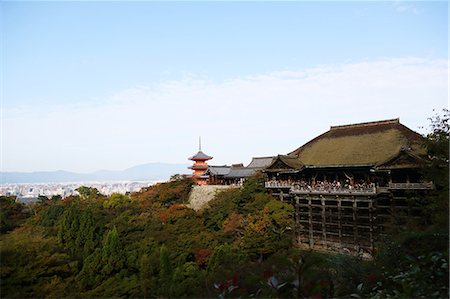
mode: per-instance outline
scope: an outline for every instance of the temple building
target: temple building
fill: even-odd
[[[218,166],[214,165],[210,165],[209,164],[208,169],[205,173],[208,177],[208,184],[211,185],[227,185],[227,181],[223,177],[229,173],[232,166],[224,165]]]
[[[193,176],[198,185],[211,184],[219,184],[239,186],[249,177],[258,172],[263,173],[266,189],[280,200],[294,205],[296,225],[295,229],[297,242],[300,247],[328,250],[342,250],[374,252],[377,239],[390,229],[411,221],[423,221],[423,211],[429,194],[434,188],[433,183],[425,180],[422,174],[424,167],[430,163],[424,137],[403,125],[398,118],[386,120],[345,125],[331,126],[329,130],[287,154],[267,157],[254,157],[248,165],[239,164],[216,166],[209,166],[205,162],[213,158],[202,152],[199,143],[199,152],[189,159],[195,162],[191,168],[194,172]]]
[[[208,166],[208,169],[205,174],[209,176],[208,184],[213,185],[234,185],[238,186],[242,185],[245,180],[257,172],[262,170],[269,165],[270,165],[274,157],[272,155],[267,157],[253,157],[251,162],[246,166],[241,163],[237,164],[217,166]]]
[[[253,157],[251,162],[245,167],[242,164],[238,165],[234,165],[230,168],[230,172],[223,177],[229,184],[242,185],[245,180],[249,177],[253,175],[257,172],[262,170],[269,165],[270,165],[274,157],[269,156],[267,157]]]
[[[206,161],[213,159],[213,157],[209,156],[202,152],[201,147],[201,140],[199,137],[199,151],[193,156],[187,159],[194,161],[194,164],[190,167],[189,168],[193,170],[193,174],[192,176],[195,182],[199,185],[207,185],[209,176],[205,173],[208,169],[208,165]]]
[[[347,125],[333,126],[327,131],[286,155],[277,155],[263,171],[266,175],[266,188],[281,200],[292,203],[295,208],[295,215],[297,223],[297,240],[299,244],[310,248],[333,249],[343,248],[373,251],[376,239],[392,226],[399,225],[408,221],[422,221],[423,200],[433,187],[433,183],[425,181],[422,175],[422,170],[429,161],[423,137],[400,123],[399,119],[386,120]]]
[[[374,183],[380,186],[386,186],[390,183],[411,183],[420,181],[420,170],[427,162],[427,150],[422,136],[401,124],[398,119],[387,120],[349,125],[333,126],[327,131],[286,155],[278,155],[265,170],[270,178],[284,181],[303,180],[313,187],[319,182],[339,182],[342,186],[346,184],[350,187],[354,187],[358,184],[365,184]]]

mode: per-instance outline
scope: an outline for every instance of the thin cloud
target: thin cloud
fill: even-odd
[[[415,15],[417,15],[421,13],[421,10],[414,4],[410,2],[400,1],[395,1],[393,4],[396,11],[400,13],[411,13]]]
[[[84,105],[35,108],[25,107],[4,111],[4,170],[34,170],[61,169],[87,171],[103,168],[108,169],[118,169],[152,161],[184,163],[187,157],[195,152],[198,135],[202,135],[205,151],[214,157],[213,164],[240,162],[248,163],[252,156],[287,153],[333,125],[400,117],[402,122],[415,130],[424,125],[434,109],[440,109],[447,105],[448,61],[417,58],[386,58],[375,61],[365,61],[318,67],[304,70],[283,70],[234,78],[218,82],[208,80],[191,75],[181,80],[163,82],[158,85],[138,86],[117,92],[94,105]]]

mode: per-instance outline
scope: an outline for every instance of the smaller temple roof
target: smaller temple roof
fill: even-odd
[[[248,177],[252,175],[256,172],[256,169],[252,168],[231,168],[229,173],[224,176],[224,177],[229,178],[243,178]]]
[[[274,158],[273,156],[269,156],[267,157],[253,157],[252,160],[247,167],[248,168],[253,168],[262,169],[270,165],[272,162]]]
[[[195,155],[187,159],[192,160],[204,160],[204,161],[212,159],[213,157],[207,155],[200,150],[199,151],[199,152]]]
[[[219,176],[228,174],[230,171],[231,167],[226,165],[222,165],[224,166],[208,166],[208,173],[212,174],[213,175],[217,175]]]
[[[279,169],[287,170],[285,169],[300,170],[304,166],[298,159],[296,156],[283,155],[279,155],[275,157],[274,157],[271,163],[267,166],[265,170],[269,171],[274,170],[281,170]]]

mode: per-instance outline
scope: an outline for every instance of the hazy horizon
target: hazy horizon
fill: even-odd
[[[191,164],[187,163],[174,163],[154,162],[147,162],[149,163],[145,163],[136,165],[131,165],[131,166],[120,169],[96,169],[92,171],[86,172],[81,172],[73,171],[69,169],[57,169],[43,170],[23,171],[25,172],[17,171],[18,172],[24,173],[43,172],[59,172],[57,171],[71,172],[81,174],[90,174],[98,172],[107,171],[121,171],[125,170],[139,166],[146,165],[162,164],[167,165],[181,165],[188,166]],[[15,171],[0,171],[3,172],[17,172]],[[190,172],[187,168],[186,172]]]

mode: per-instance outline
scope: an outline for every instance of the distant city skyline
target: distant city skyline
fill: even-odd
[[[448,3],[444,1],[405,2],[64,2],[31,2],[1,1],[0,23],[2,39],[1,136],[1,171],[49,171],[62,169],[77,172],[89,172],[101,169],[118,170],[150,162],[183,163],[198,150],[198,137],[202,136],[202,151],[215,158],[208,164],[249,163],[252,157],[288,153],[334,125],[338,125],[395,118],[413,130],[424,134],[433,111],[448,107]]]

